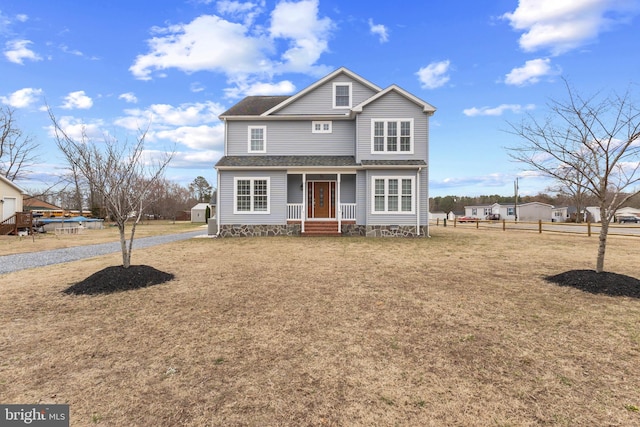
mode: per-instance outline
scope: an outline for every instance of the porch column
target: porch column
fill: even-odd
[[[416,206],[417,228],[416,232],[418,237],[420,236],[420,173],[421,169],[419,167],[416,176]]]
[[[303,200],[303,206],[301,216],[301,233],[304,233],[305,229],[305,223],[307,215],[307,205],[308,201],[307,198],[306,177],[306,173],[303,172],[302,175]]]
[[[341,194],[340,190],[341,186],[341,173],[337,173],[336,204],[337,204],[336,208],[338,223],[338,233],[341,233],[341,219],[342,215],[341,204]]]

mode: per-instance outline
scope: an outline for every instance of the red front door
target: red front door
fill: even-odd
[[[308,182],[308,218],[335,218],[335,182]]]

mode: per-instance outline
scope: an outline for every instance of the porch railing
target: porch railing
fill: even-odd
[[[288,203],[287,206],[287,220],[302,220],[303,204],[299,203]],[[341,203],[340,207],[342,214],[342,220],[356,220],[356,203]]]

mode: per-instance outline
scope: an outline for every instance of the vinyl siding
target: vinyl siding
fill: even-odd
[[[263,225],[286,224],[286,205],[287,175],[285,171],[220,171],[220,181],[218,185],[220,196],[220,204],[217,211],[222,225],[240,224],[253,225]],[[245,177],[249,178],[268,177],[270,178],[269,198],[270,214],[234,214],[234,177]]]
[[[266,153],[254,154],[250,155],[355,155],[355,121],[332,121],[332,133],[312,133],[312,121],[302,120],[304,121],[228,121],[227,146],[227,155],[248,155],[248,127],[253,126],[267,126],[266,136],[267,146]]]
[[[343,83],[352,82],[352,107],[355,106],[374,95],[376,92],[344,75],[340,75],[329,81],[280,110],[273,115],[333,115],[331,114],[342,115],[348,113],[349,109],[333,109],[333,83],[338,82]]]
[[[388,94],[365,107],[357,119],[357,145],[356,160],[402,160],[419,159],[427,161],[429,121],[428,116],[423,112],[421,107],[394,92],[389,92]],[[413,119],[413,154],[371,154],[372,119]]]

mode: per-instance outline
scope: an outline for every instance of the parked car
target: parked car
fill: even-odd
[[[472,222],[476,222],[480,219],[473,217],[464,216],[462,217],[457,218],[457,222],[461,223]]]
[[[493,213],[486,216],[487,221],[488,220],[500,220],[500,214],[498,213]]]
[[[634,216],[621,216],[617,218],[619,223],[636,223],[640,222],[640,220],[638,217]]]

